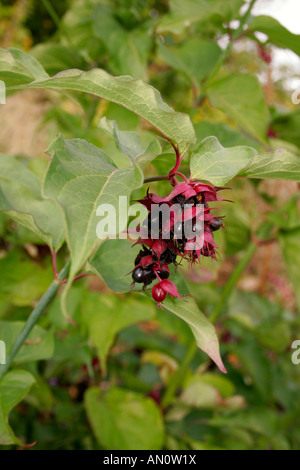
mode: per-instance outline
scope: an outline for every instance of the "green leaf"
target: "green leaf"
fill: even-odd
[[[140,246],[132,246],[131,241],[119,239],[115,240],[111,239],[103,242],[93,256],[88,265],[90,270],[95,274],[102,278],[111,290],[120,293],[130,291],[132,281],[131,272],[134,266],[134,260],[140,250]]]
[[[221,145],[216,137],[207,137],[196,147],[191,156],[190,165],[192,177],[194,179],[208,180],[215,185],[224,185],[229,181],[248,165],[256,152],[253,148],[245,146],[240,146],[229,148],[225,148]]]
[[[258,31],[263,33],[267,35],[271,43],[278,47],[290,49],[296,53],[296,54],[300,55],[300,35],[293,34],[283,26],[275,18],[264,15],[259,16],[254,16],[249,26],[250,31]]]
[[[239,13],[239,10],[243,3],[243,0],[232,0],[229,2],[225,2],[222,0],[212,0],[208,1],[204,0],[185,0],[184,2],[180,0],[170,0],[169,4],[170,12],[162,17],[157,29],[157,32],[171,32],[175,34],[180,34],[193,23],[201,21],[207,21],[211,19],[221,22],[228,22]]]
[[[5,212],[13,219],[31,230],[39,236],[42,240],[56,251],[62,245],[64,238],[64,225],[61,211],[53,201],[45,200],[41,194],[41,182],[38,177],[16,158],[0,154],[0,210]]]
[[[213,105],[221,109],[243,129],[247,133],[256,138],[262,142],[266,142],[267,127],[269,118],[268,111],[264,98],[263,92],[258,80],[254,75],[248,74],[232,74],[213,83],[207,90],[208,96]]]
[[[29,372],[22,370],[14,370],[7,373],[0,382],[0,445],[6,445],[13,444],[24,445],[14,434],[8,423],[8,416],[10,412],[27,394],[35,381],[34,377]]]
[[[218,339],[214,327],[207,318],[198,308],[194,299],[190,297],[183,299],[185,300],[177,299],[172,299],[168,296],[163,303],[163,307],[184,320],[190,327],[194,335],[198,347],[208,355],[216,364],[222,372],[226,373],[226,370],[220,356]]]
[[[195,142],[195,134],[192,124],[188,115],[176,112],[163,101],[159,92],[151,86],[146,84],[140,80],[134,79],[128,76],[114,77],[101,69],[94,69],[87,72],[83,72],[79,70],[67,70],[51,78],[42,80],[36,80],[17,89],[30,88],[42,88],[58,90],[69,90],[80,91],[98,96],[123,106],[147,121],[160,132],[160,133],[179,147],[181,153],[185,152],[191,144]]]
[[[123,299],[114,295],[101,295],[89,292],[85,297],[84,306],[84,313],[82,317],[82,321],[87,327],[89,340],[97,349],[102,368],[106,370],[106,360],[110,349],[118,333],[123,329],[130,325],[151,319],[155,314],[155,305],[150,301],[145,299],[130,297]]]
[[[25,342],[20,349],[14,360],[14,363],[22,363],[48,359],[52,357],[54,349],[54,340],[52,331],[48,331],[36,325],[31,332]],[[12,322],[8,321],[1,321],[0,323],[1,339],[6,343],[6,354],[8,356],[17,338],[25,326],[25,322],[16,321]]]
[[[130,75],[136,78],[141,78],[147,81],[147,63],[152,43],[152,39],[149,33],[149,26],[147,23],[130,31],[124,29],[114,16],[114,12],[113,8],[107,5],[97,4],[94,9],[94,21],[93,28],[95,37],[100,38],[106,46],[109,52],[109,63],[111,71],[118,75]]]
[[[300,261],[300,228],[295,229],[286,231],[281,231],[278,238],[289,277],[294,287],[294,291],[296,298],[299,311],[300,309],[300,291],[299,287],[300,279],[299,265]]]
[[[0,77],[5,83],[7,87],[31,82],[37,79],[44,79],[49,77],[49,76],[38,61],[30,55],[18,49],[10,48],[7,50],[0,48]]]
[[[197,38],[191,38],[186,40],[183,44],[179,46],[167,47],[162,44],[159,45],[159,54],[166,62],[176,70],[184,73],[191,81],[200,85],[202,80],[211,72],[215,64],[218,60],[222,52],[221,48],[215,43]]]
[[[75,139],[64,141],[62,137],[58,137],[51,145],[48,150],[52,157],[50,165],[44,181],[43,191],[46,197],[54,199],[63,209],[65,218],[67,241],[70,250],[71,262],[70,278],[72,278],[85,262],[97,242],[96,227],[99,219],[96,215],[96,210],[99,205],[107,203],[112,205],[116,209],[117,221],[119,217],[119,196],[129,196],[132,190],[141,185],[143,181],[141,173],[137,168],[132,165],[127,168],[118,170],[108,156],[98,148],[81,139]],[[116,228],[122,232],[127,221],[125,216],[123,224]]]
[[[94,433],[99,443],[104,449],[115,450],[158,450],[162,448],[164,437],[164,429],[163,422],[160,410],[151,398],[146,398],[140,394],[114,387],[105,393],[95,387],[88,389],[85,395],[85,408]]]
[[[259,154],[255,155],[250,164],[238,174],[252,178],[268,178],[292,180],[295,181],[300,182],[300,157],[295,155],[292,153],[287,151],[282,148],[279,148],[274,152]]]

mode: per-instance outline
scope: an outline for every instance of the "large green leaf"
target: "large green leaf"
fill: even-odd
[[[256,152],[253,148],[245,146],[238,146],[230,148],[225,148],[221,145],[216,137],[207,137],[196,147],[191,156],[190,165],[192,178],[196,179],[207,180],[216,185],[224,185],[243,170],[251,161]]]
[[[98,148],[81,139],[75,139],[64,141],[62,137],[58,137],[51,145],[48,150],[52,157],[50,165],[44,181],[43,191],[46,197],[54,199],[62,208],[64,212],[67,238],[72,261],[70,277],[74,276],[89,256],[97,241],[96,228],[99,218],[96,214],[97,207],[101,204],[110,204],[115,208],[118,221],[119,219],[119,196],[129,196],[132,190],[141,185],[143,181],[141,173],[132,163],[130,167],[118,170],[108,156]],[[117,226],[117,230],[122,231],[126,226]],[[125,216],[124,223],[128,220]]]
[[[157,32],[166,32],[168,31],[177,34],[181,33],[194,22],[203,21],[207,21],[210,19],[216,20],[220,22],[229,22],[234,17],[238,15],[239,10],[243,3],[243,0],[232,0],[229,2],[225,2],[222,0],[185,0],[184,2],[181,0],[170,0],[169,5],[170,9],[170,13],[164,15],[157,28]]]
[[[278,47],[290,49],[296,53],[296,54],[300,55],[300,35],[293,34],[283,26],[275,18],[264,15],[259,16],[254,16],[249,26],[250,31],[259,31],[267,35],[271,43]]]
[[[85,397],[85,405],[88,417],[95,435],[99,443],[104,449],[115,450],[158,450],[162,448],[164,437],[164,430],[163,421],[160,410],[151,398],[146,398],[140,394],[115,387],[104,393],[98,388],[92,387],[87,390]]]
[[[106,359],[117,334],[123,329],[130,325],[151,319],[155,314],[155,306],[150,300],[130,297],[125,300],[117,296],[106,294],[102,295],[91,293],[85,296],[84,305],[84,312],[82,318],[82,323],[85,324],[88,331],[88,336],[91,342],[97,349],[101,363],[101,367],[105,370],[106,366]]]
[[[257,78],[253,75],[249,74],[232,74],[215,82],[208,88],[207,93],[213,105],[223,110],[231,118],[247,133],[265,143],[269,116],[262,89]]]
[[[48,359],[52,357],[54,349],[54,339],[52,331],[48,331],[36,325],[31,332],[25,342],[20,349],[14,360],[15,363],[21,363]],[[1,339],[6,343],[6,354],[9,355],[10,351],[15,343],[16,339],[24,328],[25,322],[18,321],[14,322],[6,321],[1,321],[0,324]]]
[[[222,372],[226,373],[226,370],[220,356],[218,339],[214,327],[203,313],[199,310],[195,301],[192,297],[185,297],[184,300],[178,299],[172,299],[168,296],[163,303],[163,307],[184,320],[190,327],[195,337],[198,347],[207,354],[216,364]]]
[[[0,77],[5,83],[7,87],[31,82],[36,79],[44,79],[49,77],[49,76],[38,61],[30,55],[18,49],[10,48],[7,50],[0,48]]]
[[[137,78],[147,79],[147,61],[149,56],[152,43],[151,35],[149,33],[149,25],[145,24],[130,31],[125,30],[113,15],[113,8],[107,5],[97,4],[94,9],[94,21],[93,28],[95,37],[100,38],[106,46],[109,52],[109,65],[112,72],[118,75],[130,75]]]
[[[35,381],[34,377],[27,371],[23,370],[14,370],[7,373],[0,381],[0,445],[6,445],[13,444],[24,445],[14,434],[8,423],[8,416],[10,412],[27,394]]]
[[[282,148],[279,148],[274,152],[259,154],[255,155],[250,164],[239,173],[240,175],[255,178],[268,178],[292,180],[300,182],[300,157]]]
[[[200,85],[201,82],[210,72],[219,58],[222,52],[221,48],[216,43],[197,38],[189,38],[180,46],[173,46],[168,48],[161,43],[159,47],[159,54],[167,63],[175,69],[184,73],[191,81]]]
[[[49,79],[37,80],[31,83],[16,88],[20,89],[25,88],[44,88],[58,90],[69,90],[80,91],[98,96],[123,106],[144,119],[157,129],[160,133],[179,147],[181,153],[185,152],[191,144],[195,142],[195,134],[192,124],[188,115],[176,112],[163,101],[160,94],[156,89],[140,80],[134,79],[128,76],[114,77],[101,69],[95,69],[85,72],[73,69],[62,72]],[[3,78],[0,71],[0,79]]]
[[[41,182],[38,177],[16,158],[0,154],[0,210],[5,212],[12,218],[37,234],[41,239],[56,251],[62,244],[64,239],[64,225],[61,211],[53,201],[45,200],[41,194]]]

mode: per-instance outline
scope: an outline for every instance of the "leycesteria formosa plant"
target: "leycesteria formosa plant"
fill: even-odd
[[[209,136],[197,142],[194,127],[189,116],[175,111],[164,102],[156,89],[142,81],[126,76],[113,76],[98,67],[85,72],[77,69],[66,70],[51,77],[33,56],[17,49],[0,50],[0,78],[4,79],[8,94],[25,89],[47,89],[61,92],[84,93],[119,105],[138,116],[154,129],[155,133],[139,128],[136,132],[120,130],[116,122],[103,117],[99,124],[99,134],[105,136],[104,143],[101,149],[82,139],[65,139],[60,135],[52,142],[47,151],[51,158],[43,180],[16,158],[3,155],[0,160],[1,187],[0,208],[16,221],[36,233],[51,250],[55,275],[54,280],[29,317],[25,327],[18,336],[5,365],[0,369],[0,377],[6,373],[26,338],[44,311],[56,294],[61,283],[66,284],[61,296],[61,309],[74,324],[67,306],[68,293],[74,280],[91,273],[101,277],[113,291],[119,293],[130,292],[135,283],[144,285],[140,293],[149,286],[154,301],[187,322],[197,340],[189,357],[199,348],[206,352],[222,371],[226,371],[220,356],[218,340],[213,324],[199,309],[197,304],[190,294],[182,276],[178,274],[179,284],[170,279],[171,265],[177,266],[185,259],[191,264],[200,263],[202,257],[217,258],[217,246],[213,233],[224,226],[222,217],[214,215],[215,204],[223,200],[217,195],[230,180],[237,176],[260,178],[280,177],[299,181],[299,160],[297,156],[280,148],[260,155],[256,149],[247,146],[223,147],[215,136]],[[133,192],[149,182],[168,180],[172,187],[168,195],[161,197],[148,190],[139,202],[148,210],[148,216],[140,225],[139,238],[134,245],[142,248],[133,255],[132,242],[121,238],[100,242],[96,235],[100,214],[98,208],[110,204],[119,222],[113,231],[123,235],[127,228],[127,219],[120,204],[122,198],[129,198]],[[165,175],[148,176],[144,174],[151,163],[164,159],[173,164],[175,151],[175,166]],[[69,259],[59,275],[56,271],[56,259],[64,242],[68,248]],[[168,221],[161,220],[153,208],[162,204],[180,209],[173,211]],[[222,299],[212,313],[211,320],[216,321],[226,306]],[[259,129],[254,132],[257,140],[266,148],[265,136]],[[251,89],[261,91],[256,79],[248,76],[244,80],[251,83]],[[190,164],[189,177],[186,170],[178,168],[183,160],[185,165]],[[152,227],[157,224],[156,236],[152,237]],[[207,88],[213,100],[215,89]],[[264,236],[268,236],[269,230],[264,230]]]

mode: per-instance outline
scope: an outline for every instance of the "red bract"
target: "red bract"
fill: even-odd
[[[163,280],[157,284],[154,285],[152,289],[152,296],[155,301],[156,301],[158,306],[160,307],[162,302],[165,298],[167,294],[171,295],[172,297],[176,297],[181,298],[178,292],[177,288],[173,282],[169,280]]]
[[[174,283],[166,279],[170,273],[168,265],[172,263],[176,264],[176,258],[186,259],[192,264],[201,262],[201,256],[216,258],[217,253],[213,233],[224,226],[222,219],[211,215],[213,208],[209,206],[210,202],[225,200],[217,196],[218,191],[228,188],[212,186],[198,181],[187,180],[182,183],[176,183],[168,196],[160,197],[147,191],[146,196],[138,201],[145,206],[149,212],[148,216],[143,223],[140,229],[140,239],[134,244],[141,244],[143,247],[135,262],[134,278],[135,282],[142,282],[144,289],[156,279],[160,281],[152,287],[152,297],[160,307],[167,294],[173,297],[181,298]],[[160,210],[163,210],[163,204],[167,205],[169,216],[168,220],[164,220],[160,215]],[[156,223],[156,234],[152,228]]]

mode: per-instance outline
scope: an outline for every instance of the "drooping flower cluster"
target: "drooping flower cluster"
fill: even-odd
[[[152,296],[159,306],[168,293],[173,297],[180,297],[174,283],[169,280],[170,271],[168,266],[172,263],[176,266],[177,257],[188,260],[192,264],[201,261],[201,256],[209,257],[216,259],[216,245],[214,239],[213,232],[224,226],[222,219],[216,217],[211,214],[212,207],[208,203],[222,200],[217,196],[217,192],[225,188],[211,186],[200,182],[187,181],[182,183],[177,183],[169,195],[164,197],[160,197],[147,191],[146,197],[138,201],[150,212],[140,228],[140,237],[136,243],[143,246],[135,260],[135,267],[132,273],[133,283],[143,283],[143,290],[156,279],[160,281],[152,287]]]

